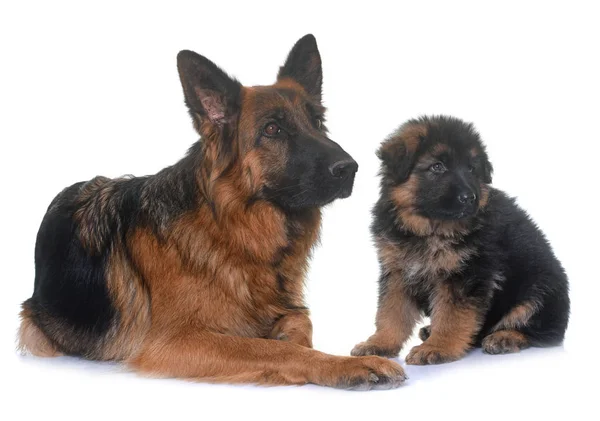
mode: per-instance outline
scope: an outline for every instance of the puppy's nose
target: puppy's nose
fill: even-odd
[[[329,171],[332,176],[336,178],[343,178],[349,175],[354,173],[358,170],[358,166],[357,162],[352,159],[345,159],[340,161],[336,162],[329,166]]]
[[[476,194],[473,192],[461,192],[458,196],[458,201],[462,204],[467,204],[471,205],[475,202],[476,198]]]

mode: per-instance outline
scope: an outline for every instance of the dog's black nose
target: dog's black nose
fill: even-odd
[[[329,171],[332,176],[338,178],[343,178],[349,175],[354,173],[358,170],[358,166],[357,162],[352,159],[344,159],[346,160],[339,161],[329,166]]]
[[[476,198],[476,194],[472,192],[461,192],[458,197],[458,201],[462,204],[467,204],[471,205],[475,202]]]

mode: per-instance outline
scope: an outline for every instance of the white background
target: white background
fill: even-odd
[[[512,2],[435,3],[421,2],[360,3],[288,2],[164,2],[163,6],[117,2],[32,3],[20,1],[0,5],[0,124],[1,158],[0,373],[2,419],[197,419],[240,417],[319,419],[441,417],[480,419],[571,416],[582,411],[598,415],[597,398],[598,304],[598,216],[597,199],[600,82],[598,13],[592,3]],[[474,122],[486,142],[495,170],[494,185],[514,195],[543,228],[571,278],[572,318],[563,347],[505,356],[485,356],[477,349],[464,360],[442,366],[406,367],[410,380],[398,390],[379,392],[347,392],[313,386],[273,388],[200,384],[142,378],[113,364],[91,363],[72,358],[42,359],[17,355],[14,345],[19,304],[33,292],[35,234],[49,202],[64,186],[99,175],[151,174],[179,159],[197,138],[185,109],[174,58],[180,49],[192,49],[209,58],[248,85],[271,83],[294,42],[308,32],[316,35],[324,65],[324,95],[331,137],[343,146],[360,164],[353,196],[326,208],[321,245],[315,252],[308,281],[307,300],[313,315],[315,348],[347,356],[352,346],[372,333],[376,304],[377,259],[369,237],[370,209],[377,196],[377,162],[374,153],[380,141],[404,120],[425,113],[446,113]],[[400,356],[419,340],[413,339]]]

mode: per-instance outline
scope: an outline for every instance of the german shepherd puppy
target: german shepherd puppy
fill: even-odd
[[[375,334],[352,350],[352,355],[397,356],[422,314],[431,317],[431,325],[420,330],[420,337],[424,342],[411,350],[406,358],[408,364],[434,364],[458,360],[473,346],[482,346],[485,353],[496,354],[516,352],[531,345],[542,346],[560,343],[563,339],[569,316],[568,282],[564,271],[543,234],[525,212],[516,205],[514,200],[491,186],[492,168],[479,135],[472,125],[451,117],[438,116],[407,121],[383,143],[377,153],[381,161],[381,195],[373,211],[372,233],[377,246],[381,272],[379,282],[380,292]]]
[[[177,58],[184,95],[193,123],[201,138],[181,161],[151,176],[113,179],[99,177],[67,187],[51,202],[38,233],[35,251],[36,276],[33,296],[23,303],[20,347],[38,356],[74,355],[95,360],[119,360],[146,374],[221,382],[252,382],[266,384],[315,384],[345,388],[388,388],[397,386],[405,379],[400,365],[379,357],[336,357],[312,350],[312,325],[304,302],[303,287],[309,255],[320,234],[320,208],[336,199],[350,196],[358,164],[336,143],[327,137],[321,100],[322,68],[315,37],[307,34],[294,45],[273,86],[244,87],[209,60],[191,51],[181,51]]]

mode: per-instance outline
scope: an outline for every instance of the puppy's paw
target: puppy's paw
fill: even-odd
[[[462,353],[454,352],[425,342],[422,344],[411,349],[405,360],[407,364],[414,365],[421,365],[440,364],[455,361],[462,357]]]
[[[355,390],[390,389],[399,387],[407,378],[401,366],[396,362],[376,356],[368,356],[364,357],[350,357],[343,362],[339,369],[337,378],[333,386],[339,388]]]
[[[526,337],[521,333],[514,330],[500,330],[485,337],[482,342],[482,348],[485,353],[492,354],[500,354],[515,353],[529,346],[529,343]]]
[[[431,326],[429,325],[420,329],[419,334],[419,338],[424,342],[428,339],[431,334]]]
[[[376,343],[368,341],[366,341],[356,345],[352,350],[351,353],[352,356],[369,356],[373,355],[378,356],[392,358],[398,356],[400,351],[400,347],[392,347],[380,345]]]

